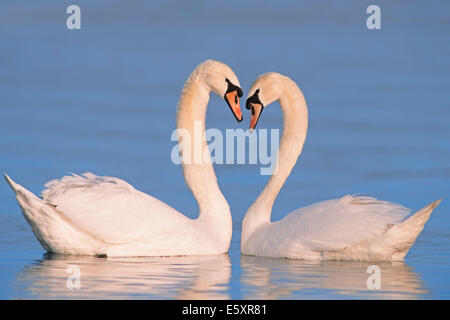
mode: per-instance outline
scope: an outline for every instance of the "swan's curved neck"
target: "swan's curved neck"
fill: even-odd
[[[227,202],[219,188],[205,140],[205,123],[206,111],[209,99],[210,88],[204,81],[201,76],[201,70],[196,70],[186,82],[179,103],[177,119],[177,124],[179,145],[182,151],[182,163],[184,176],[187,184],[197,201],[199,208],[199,216],[198,220],[214,224],[219,234],[222,229],[226,238],[231,231],[232,226],[231,217],[231,213]],[[221,228],[217,228],[218,224]]]
[[[306,102],[302,93],[296,84],[288,78],[284,78],[283,83],[283,91],[279,98],[280,105],[283,113],[284,125],[279,151],[277,159],[278,163],[278,170],[272,176],[264,189],[248,210],[243,221],[241,243],[243,245],[253,233],[256,229],[265,224],[270,222],[272,209],[274,202],[290,173],[295,165],[298,158],[302,151],[306,136],[308,124],[308,112]]]

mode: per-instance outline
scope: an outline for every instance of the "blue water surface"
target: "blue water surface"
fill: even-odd
[[[336,262],[313,262],[240,256],[240,225],[247,208],[261,191],[269,177],[259,175],[260,165],[215,165],[216,173],[222,190],[232,209],[234,232],[229,255],[206,257],[100,259],[88,257],[46,255],[22,216],[13,194],[6,183],[0,181],[0,299],[82,298],[189,299],[446,299],[450,298],[450,40],[450,1],[376,1],[381,9],[381,30],[368,30],[366,25],[368,1],[151,1],[76,1],[81,8],[82,30],[67,30],[66,9],[73,1],[26,1],[4,0],[0,2],[0,169],[38,195],[45,182],[71,172],[115,176],[156,197],[192,218],[197,216],[197,204],[183,181],[182,169],[171,162],[170,156],[174,143],[169,139],[175,127],[176,106],[183,83],[196,65],[209,58],[226,62],[236,71],[245,93],[258,74],[275,71],[288,75],[300,85],[308,102],[310,123],[307,140],[301,157],[275,203],[272,220],[277,220],[298,207],[352,193],[361,193],[402,204],[416,210],[439,198],[443,198],[403,263],[381,263],[381,290],[369,290],[366,284],[368,263]],[[248,128],[249,113],[244,109],[244,121],[238,125],[222,98],[212,95],[207,115],[207,128]],[[282,128],[281,110],[275,105],[265,109],[258,128]],[[67,289],[67,268],[72,265],[80,266],[81,290]]]

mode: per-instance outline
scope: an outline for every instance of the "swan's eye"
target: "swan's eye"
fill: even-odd
[[[242,97],[243,94],[242,89],[238,86],[234,85],[232,82],[227,79],[224,80],[226,81],[228,86],[227,89],[226,93],[229,93],[235,91],[238,97]]]

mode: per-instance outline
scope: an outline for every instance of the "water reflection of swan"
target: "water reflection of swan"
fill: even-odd
[[[307,261],[246,256],[241,256],[242,273],[241,278],[242,287],[247,292],[242,292],[242,298],[247,299],[304,299],[351,298],[388,299],[418,299],[423,294],[427,293],[419,277],[412,269],[403,262],[392,262],[377,263],[381,272],[381,288],[377,290],[369,290],[366,283],[370,275],[366,271],[370,263],[362,262],[338,261]]]
[[[230,260],[228,255],[203,256],[163,257],[129,258],[116,258],[100,259],[88,256],[52,255],[46,254],[43,259],[24,268],[14,284],[16,298],[61,299],[123,299],[128,298],[137,299],[142,298],[151,299],[229,299],[227,287],[231,276]],[[72,265],[79,266],[81,273],[81,290],[69,290],[66,285],[69,275],[67,268]]]

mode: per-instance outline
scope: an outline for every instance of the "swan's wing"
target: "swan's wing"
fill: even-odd
[[[325,201],[298,209],[292,212],[279,222],[275,223],[279,232],[284,229],[285,238],[287,242],[284,245],[299,243],[313,250],[323,251],[324,250],[339,250],[358,243],[365,240],[373,238],[381,234],[393,225],[398,223],[410,214],[410,210],[398,204],[385,201],[381,201],[371,197],[346,195],[342,198]]]
[[[52,204],[72,222],[83,230],[95,235],[104,241],[112,243],[126,243],[152,233],[158,233],[167,229],[173,230],[179,224],[184,224],[187,218],[174,209],[157,199],[135,189],[123,180],[117,178],[97,176],[91,173],[86,173],[82,176],[78,175],[66,176],[60,179],[50,181],[45,185],[46,189],[42,193],[43,200]]]

